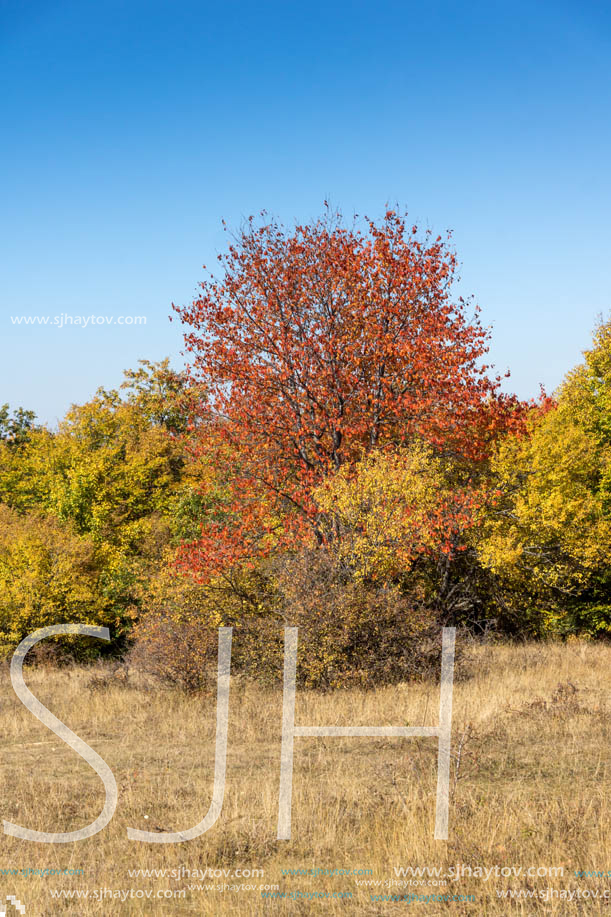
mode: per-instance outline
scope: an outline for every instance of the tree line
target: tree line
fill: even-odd
[[[236,627],[235,664],[268,681],[279,676],[284,624],[300,626],[300,679],[313,687],[391,682],[424,675],[438,659],[440,625],[453,623],[477,634],[523,637],[608,637],[611,627],[609,555],[611,512],[611,324],[600,321],[591,347],[554,394],[526,402],[505,393],[486,358],[490,337],[473,302],[453,295],[457,263],[450,239],[422,232],[397,211],[349,225],[328,208],[320,219],[287,229],[263,213],[234,235],[193,302],[174,311],[185,327],[186,370],[143,360],[116,391],[100,389],[89,403],[72,407],[55,430],[37,424],[32,411],[0,409],[0,648],[6,656],[28,632],[48,624],[72,621],[107,625],[114,636],[110,651],[190,689],[206,687],[220,624]],[[101,650],[77,639],[61,651],[83,659]]]

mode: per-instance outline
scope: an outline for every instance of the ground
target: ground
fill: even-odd
[[[163,914],[240,915],[277,914],[404,914],[412,908],[424,915],[611,914],[611,847],[609,808],[611,646],[576,641],[563,644],[490,645],[471,648],[470,674],[454,685],[453,746],[449,840],[434,840],[437,739],[295,738],[292,841],[276,840],[282,701],[281,690],[264,690],[239,677],[232,678],[226,790],[220,819],[205,835],[180,845],[145,844],[127,840],[126,827],[171,832],[198,824],[210,805],[214,767],[215,697],[196,698],[145,683],[134,673],[126,679],[105,668],[26,669],[26,682],[41,701],[101,755],[113,770],[120,792],[114,820],[92,839],[66,844],[39,844],[3,836],[0,859],[0,911],[5,895],[15,895],[31,915]],[[72,831],[96,819],[104,802],[103,784],[87,764],[36,720],[14,696],[6,666],[0,705],[2,818],[27,827],[47,831]],[[439,687],[433,682],[368,691],[346,690],[323,695],[297,692],[297,724],[436,725]],[[458,865],[466,867],[458,882],[446,876]],[[72,874],[37,874],[26,870],[72,870]],[[509,889],[523,897],[502,897]]]

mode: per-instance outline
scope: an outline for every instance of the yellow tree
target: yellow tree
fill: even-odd
[[[8,652],[29,633],[38,628],[60,622],[92,622],[113,627],[117,624],[115,610],[99,587],[100,569],[96,559],[95,546],[90,538],[76,534],[53,518],[31,515],[23,516],[5,506],[0,505],[0,653]]]
[[[569,373],[558,392],[556,403],[531,420],[530,435],[522,438],[508,437],[499,447],[492,464],[498,486],[496,506],[483,519],[478,548],[484,564],[494,571],[506,588],[507,601],[513,604],[515,617],[534,630],[564,632],[577,628],[591,633],[611,631],[611,580],[609,564],[611,535],[611,324],[603,323],[596,329],[592,348],[584,354],[584,362]]]
[[[121,391],[99,390],[91,401],[81,406],[73,406],[55,431],[28,428],[20,438],[11,434],[19,417],[0,411],[0,446],[0,502],[24,516],[24,523],[35,529],[34,514],[46,517],[54,532],[64,531],[67,545],[80,537],[93,551],[98,603],[92,604],[92,614],[101,604],[115,620],[115,635],[126,632],[135,609],[141,605],[150,575],[162,564],[168,544],[185,532],[189,535],[206,508],[196,495],[195,480],[202,469],[195,464],[187,466],[185,435],[189,419],[189,399],[202,393],[188,389],[184,375],[171,371],[167,361],[155,365],[144,361],[137,370],[128,372]],[[22,616],[14,602],[6,612],[4,624],[10,630],[10,615]],[[17,529],[13,525],[4,532],[7,545]],[[48,605],[59,613],[57,601]],[[7,569],[16,569],[12,560]]]

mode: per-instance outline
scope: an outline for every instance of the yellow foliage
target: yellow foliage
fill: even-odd
[[[343,467],[315,490],[314,497],[321,513],[328,517],[327,532],[336,554],[350,566],[357,577],[388,578],[399,572],[407,572],[419,555],[441,549],[450,541],[460,527],[461,515],[470,500],[458,482],[451,482],[439,458],[425,444],[415,444],[395,452],[372,452],[351,468]]]
[[[21,516],[7,507],[0,505],[0,652],[8,652],[28,634],[40,627],[67,622],[82,622],[108,626],[115,623],[115,615],[99,590],[99,572],[96,562],[94,545],[90,539],[73,534],[55,520],[36,516]]]
[[[611,329],[608,324],[600,326],[595,335],[593,348],[585,354],[585,362],[568,374],[559,391],[556,405],[546,413],[533,419],[529,436],[521,439],[511,437],[500,445],[492,462],[492,470],[498,481],[498,500],[481,521],[478,548],[482,562],[515,590],[521,590],[525,602],[534,597],[542,614],[548,616],[546,627],[552,630],[566,623],[567,610],[580,607],[579,615],[583,622],[589,617],[593,630],[608,629],[609,612],[608,561],[611,551],[611,507],[609,483],[611,464]]]

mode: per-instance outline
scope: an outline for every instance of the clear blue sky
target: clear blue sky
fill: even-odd
[[[463,270],[457,294],[474,294],[494,335],[493,357],[500,370],[512,369],[511,387],[524,397],[537,394],[539,381],[552,390],[588,344],[597,315],[611,308],[611,6],[604,2],[554,0],[387,2],[186,2],[182,0],[0,0],[0,48],[2,133],[0,148],[2,356],[0,401],[32,408],[47,422],[55,422],[72,402],[86,401],[99,385],[117,386],[123,368],[168,355],[180,363],[181,325],[167,321],[171,302],[187,303],[225,240],[219,221],[238,224],[242,217],[265,208],[287,222],[317,216],[326,197],[345,211],[378,216],[388,201],[404,203],[414,220],[439,232],[451,227]],[[11,325],[10,315],[146,315],[147,326],[64,328]]]

